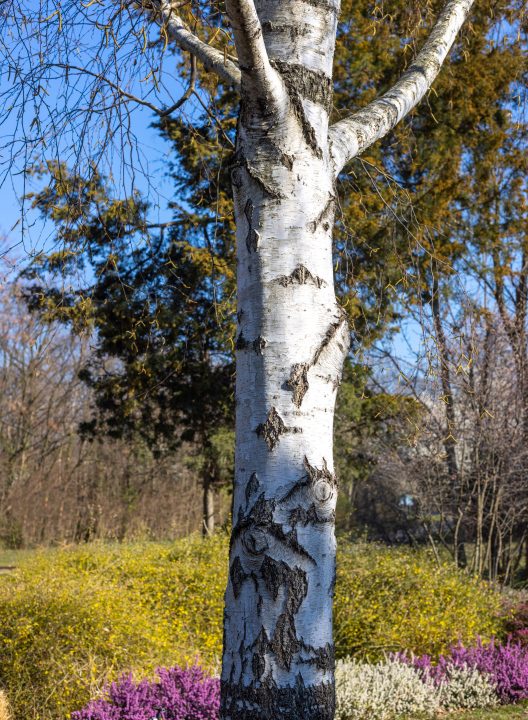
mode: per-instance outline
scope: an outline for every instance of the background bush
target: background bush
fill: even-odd
[[[334,619],[334,637],[338,657],[352,656],[374,661],[383,657],[384,653],[405,649],[417,655],[424,654],[438,656],[459,640],[470,643],[478,633],[485,641],[502,629],[499,617],[500,597],[483,583],[454,570],[453,565],[440,567],[427,551],[414,552],[408,549],[388,548],[374,545],[342,543],[339,551]]]
[[[412,666],[403,663],[396,659],[387,659],[376,664],[362,664],[355,661],[341,660],[336,663],[336,720],[384,720],[410,713],[414,714],[423,713],[433,714],[438,710],[439,704],[440,692],[431,681],[422,681]]]
[[[0,578],[0,683],[6,690],[16,716],[25,720],[63,718],[99,695],[104,683],[133,668],[136,677],[153,677],[157,666],[194,663],[197,652],[208,670],[218,668],[221,649],[222,594],[227,562],[227,543],[221,536],[204,541],[197,537],[172,544],[87,545],[66,550],[41,552],[25,559],[16,574]]]
[[[166,544],[150,543],[75,546],[70,549],[48,550],[25,557],[15,574],[0,577],[0,685],[5,688],[17,718],[47,720],[62,718],[99,696],[105,682],[116,679],[122,672],[133,670],[136,678],[155,676],[155,667],[193,664],[198,652],[201,665],[209,672],[218,672],[221,656],[223,595],[228,569],[228,538],[224,533],[205,539],[197,536]],[[336,593],[335,634],[338,654],[374,659],[393,649],[437,655],[460,637],[469,641],[477,632],[486,640],[498,626],[498,598],[484,586],[449,568],[437,569],[427,553],[340,544]]]

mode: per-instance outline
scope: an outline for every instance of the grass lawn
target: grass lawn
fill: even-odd
[[[523,703],[515,706],[506,706],[490,709],[485,709],[462,711],[437,716],[439,720],[508,720],[511,718],[528,718],[528,705]]]

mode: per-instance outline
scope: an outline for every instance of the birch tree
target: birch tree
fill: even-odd
[[[469,8],[470,2],[449,2],[420,53],[393,89],[358,113],[327,128],[332,92],[332,60],[339,7],[331,3],[275,3],[227,2],[241,72],[232,78],[241,95],[236,154],[232,174],[237,230],[237,301],[239,328],[237,343],[237,420],[235,494],[229,582],[226,593],[224,650],[222,678],[222,717],[236,720],[259,717],[332,718],[334,714],[332,603],[335,578],[335,544],[333,522],[338,485],[332,462],[332,432],[335,395],[350,341],[345,311],[335,302],[332,269],[332,238],[336,177],[346,163],[390,130],[421,99],[436,75]],[[167,24],[176,23],[166,12]]]
[[[162,108],[124,89],[119,79],[102,78],[113,91],[112,109],[117,112],[126,101],[141,103],[163,117],[178,108],[196,89],[196,60],[240,97],[235,153],[231,168],[237,238],[237,277],[236,462],[229,578],[225,601],[221,715],[226,720],[293,718],[332,719],[334,714],[332,607],[335,572],[334,517],[339,481],[334,471],[332,454],[334,402],[350,340],[346,311],[335,300],[332,249],[337,177],[347,163],[389,132],[420,102],[431,86],[472,4],[472,0],[448,0],[424,45],[393,88],[361,110],[329,126],[333,87],[332,68],[340,0],[225,0],[236,56],[213,47],[213,32],[206,41],[191,29],[180,10],[186,4],[155,0],[134,10],[160,29],[164,49],[170,41],[193,57],[188,89],[181,99]],[[83,73],[101,82],[102,73],[72,59],[80,45],[66,42],[53,64],[46,59],[47,39],[31,56],[32,90],[36,113],[25,142],[33,150],[42,139],[37,105],[48,103],[38,73],[52,68],[63,73]],[[82,110],[86,114],[78,134],[82,141],[96,117],[110,111],[108,105],[95,109],[96,91],[84,95],[75,115],[63,114],[53,126],[53,137]],[[58,42],[66,25],[85,22],[86,10],[67,2],[36,23],[58,23]],[[111,39],[119,49],[117,19],[133,12],[132,3],[121,3],[97,28],[102,31],[101,52]],[[24,65],[14,66],[18,92],[25,93],[28,74]],[[46,35],[23,14],[18,26],[40,39]],[[136,35],[142,54],[149,47],[144,26]],[[13,3],[4,12],[17,16]],[[31,132],[41,133],[32,146]],[[155,80],[161,64],[149,73]]]

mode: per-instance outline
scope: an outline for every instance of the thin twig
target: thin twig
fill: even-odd
[[[212,113],[210,111],[200,98],[196,91],[194,91],[194,94],[197,98],[204,109],[208,115],[218,126],[223,136],[232,148],[236,148],[234,144],[225,132],[221,124],[215,115]]]
[[[157,107],[148,101],[139,98],[120,88],[107,78],[103,76],[83,68],[75,66],[60,64],[55,66],[64,69],[71,70],[75,70],[81,73],[87,74],[105,82],[113,88],[117,92],[123,96],[137,103],[148,107],[161,117],[166,117],[180,107],[195,91],[197,71],[196,57],[191,54],[191,74],[189,86],[183,95],[174,105],[169,108],[161,109]]]

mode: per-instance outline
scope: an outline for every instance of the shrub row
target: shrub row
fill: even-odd
[[[221,534],[207,539],[193,537],[169,544],[90,545],[36,553],[25,560],[16,574],[0,577],[0,686],[6,689],[16,716],[29,720],[54,720],[65,717],[100,695],[102,687],[125,671],[134,671],[136,676],[153,678],[157,665],[184,667],[193,662],[197,651],[205,671],[217,674],[221,658],[223,593],[228,569],[228,537]],[[460,637],[464,643],[478,633],[487,641],[499,628],[497,595],[480,583],[447,567],[438,568],[427,553],[339,543],[334,629],[338,656],[376,661],[386,653],[406,647],[416,655],[428,654],[437,657]]]

